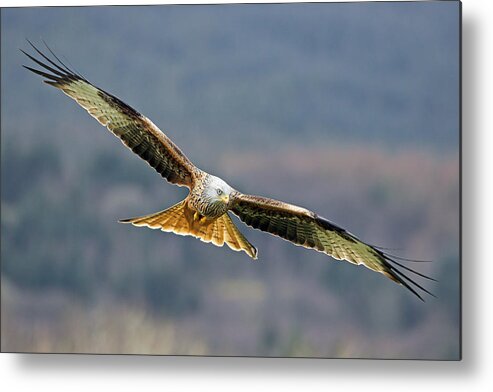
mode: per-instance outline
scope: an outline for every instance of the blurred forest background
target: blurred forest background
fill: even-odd
[[[180,354],[457,359],[460,352],[459,209],[459,2],[382,3],[1,9],[1,351]],[[434,261],[413,266],[439,279],[439,283],[424,282],[438,297],[423,302],[381,275],[302,248],[239,224],[242,231],[259,250],[259,262],[252,262],[247,256],[186,237],[118,224],[116,220],[163,209],[186,197],[185,189],[171,186],[68,98],[20,67],[30,62],[17,49],[30,50],[25,37],[39,44],[44,39],[90,81],[114,94],[153,120],[200,168],[220,176],[241,191],[277,198],[309,208],[346,228],[368,242],[393,249],[400,256]]]

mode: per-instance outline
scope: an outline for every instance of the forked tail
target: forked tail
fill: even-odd
[[[207,243],[211,242],[215,245],[221,247],[226,243],[230,248],[236,251],[245,251],[252,259],[257,259],[257,249],[245,238],[232,221],[227,212],[216,219],[206,219],[198,220],[194,219],[194,212],[189,209],[185,199],[168,209],[148,215],[127,219],[120,220],[119,223],[130,223],[136,226],[141,227],[145,226],[151,228],[186,236],[189,235],[198,238],[202,241]]]

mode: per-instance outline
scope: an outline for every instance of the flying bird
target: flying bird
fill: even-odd
[[[170,183],[189,188],[189,193],[185,199],[169,208],[149,215],[119,220],[123,222],[187,236],[191,236],[220,247],[225,244],[235,251],[243,251],[253,259],[257,259],[257,249],[249,242],[232,221],[229,212],[235,215],[247,225],[279,237],[296,245],[321,252],[338,260],[344,260],[357,265],[362,265],[387,277],[406,288],[423,300],[418,290],[434,295],[404,273],[403,269],[427,279],[434,280],[395,260],[414,261],[391,255],[381,248],[367,244],[349,232],[310,210],[280,201],[260,196],[244,194],[230,186],[223,180],[196,167],[178,147],[149,119],[113,95],[97,87],[65,65],[45,43],[51,56],[45,54],[28,41],[41,58],[36,58],[20,49],[28,58],[42,68],[38,69],[23,65],[27,69],[45,78],[46,83],[60,90],[74,100],[92,116],[122,141],[122,143],[143,159]]]

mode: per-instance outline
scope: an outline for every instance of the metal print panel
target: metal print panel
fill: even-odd
[[[40,8],[2,9],[1,18],[1,287],[1,347],[3,352],[193,355],[460,360],[460,2],[358,3]]]

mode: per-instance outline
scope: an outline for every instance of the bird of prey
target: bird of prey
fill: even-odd
[[[151,214],[119,221],[182,235],[195,237],[205,242],[220,246],[227,245],[235,251],[244,251],[253,259],[257,259],[257,249],[248,241],[231,220],[230,211],[247,225],[279,237],[296,245],[322,252],[338,260],[344,260],[357,265],[362,265],[374,271],[381,273],[395,282],[404,286],[422,300],[419,289],[429,294],[434,295],[401,271],[400,267],[424,278],[430,278],[396,261],[405,259],[390,255],[381,248],[369,245],[344,229],[308,209],[264,197],[244,194],[230,186],[220,178],[199,169],[184,154],[153,122],[113,95],[97,87],[65,65],[46,44],[50,57],[28,42],[41,58],[37,58],[21,50],[31,60],[43,69],[38,69],[23,65],[29,70],[45,78],[46,83],[60,90],[74,100],[133,151],[145,161],[170,183],[189,188],[189,193],[184,200],[167,209]]]

